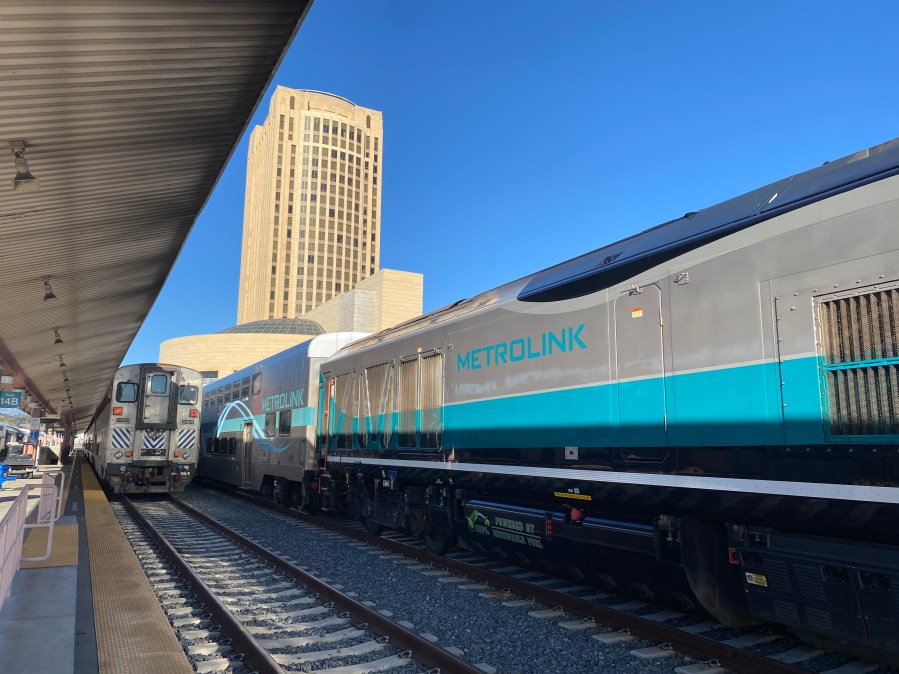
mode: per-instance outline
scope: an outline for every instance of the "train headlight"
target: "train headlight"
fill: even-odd
[[[119,459],[122,458],[123,455],[121,451],[116,451],[114,454],[115,459]]]
[[[185,451],[181,454],[181,458],[184,459],[189,459],[191,454],[189,451]]]

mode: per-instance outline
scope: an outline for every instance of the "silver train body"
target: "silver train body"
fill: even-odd
[[[284,506],[318,502],[318,458],[316,450],[316,414],[319,391],[319,366],[325,359],[365,333],[344,332],[322,335],[218,380],[207,386],[203,396],[202,427],[203,442],[201,453],[200,471],[203,476],[240,487],[272,494]]]
[[[200,431],[200,403],[202,392],[202,377],[197,371],[176,365],[149,363],[123,366],[117,370],[102,403],[98,407],[84,435],[83,449],[98,475],[115,493],[166,493],[183,491],[194,475],[199,452]]]
[[[374,529],[406,528],[437,550],[454,538],[477,550],[539,565],[558,567],[599,582],[702,607],[728,625],[765,619],[867,648],[899,652],[899,356],[899,140],[894,140],[699,211],[349,345],[321,364],[316,453],[319,505],[344,508]]]

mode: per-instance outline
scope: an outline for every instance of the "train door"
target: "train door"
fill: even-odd
[[[175,429],[176,398],[173,394],[172,378],[174,373],[155,367],[145,369],[144,376],[144,385],[141,392],[140,417],[138,428],[151,429]]]
[[[637,461],[644,460],[663,459],[667,451],[667,415],[663,340],[661,292],[658,286],[651,284],[641,287],[634,287],[620,295],[615,301],[615,331],[617,350],[617,365],[620,441],[621,447],[636,447],[657,448],[657,453],[634,452],[629,458]]]
[[[239,461],[243,488],[252,488],[251,465],[253,438],[253,422],[249,421],[244,423],[243,432]]]

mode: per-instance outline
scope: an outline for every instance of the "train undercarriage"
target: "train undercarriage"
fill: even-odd
[[[498,484],[492,489],[473,480],[401,475],[394,471],[353,468],[341,474],[321,475],[307,487],[305,509],[314,512],[321,507],[345,513],[365,523],[368,531],[400,530],[421,538],[428,549],[439,553],[454,545],[503,560],[559,574],[608,589],[690,610],[703,611],[726,626],[737,627],[762,622],[779,623],[814,641],[893,659],[899,654],[899,637],[894,628],[899,622],[899,547],[882,543],[793,532],[757,523],[753,518],[740,518],[732,503],[722,503],[716,508],[695,508],[704,518],[688,515],[669,501],[670,509],[622,508],[621,493],[602,500],[578,488],[562,493],[544,488],[505,490]],[[665,498],[645,496],[630,503],[665,505]]]

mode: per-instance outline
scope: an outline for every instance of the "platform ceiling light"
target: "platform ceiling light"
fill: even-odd
[[[43,300],[45,301],[56,298],[51,285],[49,279],[46,278],[43,280],[45,293]]]
[[[54,332],[55,338],[54,344],[59,344],[64,343],[63,340],[60,335],[59,332],[58,328],[54,328]]]
[[[62,354],[59,354],[59,367],[66,367],[66,363],[64,361]]]
[[[39,180],[32,175],[29,165],[25,157],[26,144],[24,140],[9,141],[9,146],[15,157],[15,163],[16,175],[13,181],[14,190],[38,190],[40,186]]]

